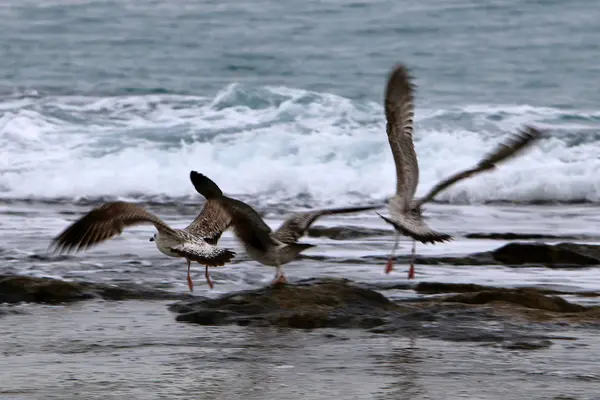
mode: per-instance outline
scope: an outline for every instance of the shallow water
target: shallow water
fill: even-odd
[[[548,350],[508,350],[476,343],[449,343],[430,339],[397,337],[344,330],[297,331],[282,329],[238,327],[207,327],[173,322],[173,317],[166,309],[167,302],[123,302],[88,302],[62,307],[28,305],[17,307],[25,314],[2,317],[3,337],[0,347],[3,356],[1,397],[9,399],[120,399],[124,397],[139,399],[209,399],[232,398],[273,399],[283,397],[293,399],[321,399],[337,396],[354,399],[409,399],[473,398],[482,399],[549,399],[560,395],[580,399],[596,399],[600,380],[592,356],[600,354],[600,350],[594,332],[579,331],[564,335],[578,340],[557,340]]]
[[[93,206],[15,204],[11,203],[1,207],[0,256],[3,272],[99,282],[131,282],[147,284],[182,292],[187,290],[185,262],[163,256],[149,240],[155,228],[141,226],[128,229],[123,235],[87,251],[66,257],[46,254],[50,239],[62,231],[69,223]],[[417,254],[425,256],[455,256],[492,250],[506,244],[507,240],[469,239],[463,237],[469,233],[540,233],[565,235],[566,239],[543,240],[548,243],[571,241],[579,243],[599,243],[598,217],[593,206],[456,206],[435,204],[428,207],[427,216],[432,226],[455,237],[454,241],[433,245],[417,244]],[[359,282],[405,282],[407,266],[401,264],[389,275],[384,274],[384,265],[393,245],[393,233],[373,211],[359,214],[318,219],[314,226],[348,226],[376,228],[388,233],[377,236],[344,240],[335,240],[322,237],[306,237],[301,240],[318,245],[304,252],[305,256],[285,266],[286,275],[292,280],[324,276],[347,278]],[[416,265],[417,281],[468,283],[506,287],[527,286],[550,288],[568,288],[575,291],[600,289],[600,277],[596,268],[554,269],[533,267],[519,268],[500,266],[456,266],[442,265]],[[204,283],[202,265],[192,266],[196,276],[195,294],[214,296],[234,290],[256,288],[269,283],[275,273],[273,268],[262,266],[248,259],[232,233],[226,232],[219,244],[237,251],[237,257],[227,266],[211,269],[216,289],[210,290]],[[150,209],[175,227],[185,227],[202,206],[200,200],[197,205],[180,206],[152,205]],[[261,210],[266,213],[266,222],[275,229],[287,215]],[[411,242],[403,238],[397,254],[410,254]],[[584,240],[567,239],[569,236],[588,238]],[[413,291],[407,291],[406,296],[412,296]]]
[[[556,333],[576,340],[555,340],[549,348],[537,350],[509,350],[488,344],[454,342],[343,330],[300,331],[241,327],[207,327],[178,323],[167,309],[168,302],[146,301],[109,302],[91,301],[65,306],[22,305],[6,308],[20,313],[1,316],[3,329],[1,374],[3,385],[0,395],[7,399],[136,398],[142,399],[233,398],[285,398],[322,399],[333,395],[348,398],[468,398],[487,399],[550,398],[561,395],[579,399],[595,398],[600,381],[593,367],[600,352],[594,333],[583,330]],[[185,293],[185,264],[163,257],[148,240],[154,228],[136,227],[92,250],[65,258],[45,255],[48,241],[89,206],[12,203],[2,206],[0,233],[0,271],[99,282],[136,282]],[[548,232],[550,226],[559,223],[568,234],[596,236],[593,207],[471,206],[433,205],[427,209],[433,226],[456,236],[456,241],[436,246],[418,245],[418,255],[456,255],[495,249],[505,241],[464,239],[465,232],[504,232],[510,220],[527,219],[527,224],[511,230],[520,233]],[[302,240],[319,244],[304,257],[285,266],[290,281],[317,276],[336,276],[367,283],[406,282],[406,265],[399,265],[395,272],[386,276],[382,269],[394,237],[390,234],[351,240],[336,240],[309,237]],[[596,268],[570,270],[489,266],[417,265],[417,281],[476,283],[501,287],[524,286],[578,290],[596,290],[600,285]],[[216,287],[211,292],[202,281],[202,268],[198,265],[195,294],[213,297],[234,290],[259,287],[269,283],[274,271],[246,259],[241,250],[232,264],[211,270]],[[371,213],[319,220],[316,226],[362,226],[385,229],[382,221]],[[175,226],[184,226],[194,215],[199,206],[153,206],[148,206]],[[410,290],[382,291],[394,299],[425,297]],[[279,225],[282,216],[266,210],[270,226]],[[221,244],[242,250],[227,232]],[[581,303],[597,304],[598,298],[568,298]],[[400,249],[401,254],[411,250],[407,240]],[[559,210],[570,216],[560,223]]]

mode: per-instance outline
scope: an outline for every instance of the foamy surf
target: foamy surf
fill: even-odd
[[[189,170],[195,169],[211,176],[229,193],[248,195],[270,204],[296,199],[316,205],[329,205],[382,200],[395,190],[394,164],[387,141],[382,106],[375,102],[355,101],[332,94],[280,87],[255,87],[233,83],[212,97],[169,94],[165,93],[117,96],[56,96],[24,95],[7,97],[0,102],[0,198],[37,200],[118,198],[154,200],[195,199],[197,195],[188,180]],[[589,132],[600,122],[600,113],[514,105],[466,105],[447,109],[424,109],[417,107],[415,140],[421,172],[418,194],[423,194],[440,179],[472,165],[506,135],[526,123],[549,129],[547,138],[522,157],[503,166],[497,171],[464,181],[440,195],[437,200],[460,204],[500,201],[532,202],[575,201],[596,202],[600,201],[600,186],[596,178],[600,168],[598,139]]]

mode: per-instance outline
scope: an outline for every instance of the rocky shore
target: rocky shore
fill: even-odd
[[[426,337],[454,341],[475,341],[527,348],[537,348],[551,345],[552,341],[566,337],[556,337],[556,332],[569,329],[596,327],[600,325],[600,307],[577,304],[576,297],[600,297],[598,292],[564,291],[530,287],[502,288],[470,284],[454,284],[430,282],[404,282],[373,284],[359,284],[349,280],[336,278],[308,279],[290,284],[233,292],[217,298],[208,298],[131,284],[112,285],[103,283],[76,282],[16,275],[0,275],[0,303],[29,302],[51,304],[62,304],[93,299],[116,300],[179,300],[169,306],[177,321],[202,325],[228,325],[307,329],[330,328],[366,330],[370,332]],[[600,265],[600,246],[569,243],[550,244],[513,242],[488,252],[472,254],[462,257],[420,257],[417,262],[423,264],[477,265],[485,264],[508,265],[516,267],[542,266],[550,268],[585,268]],[[391,300],[381,293],[393,289],[413,291],[418,295],[396,301]]]

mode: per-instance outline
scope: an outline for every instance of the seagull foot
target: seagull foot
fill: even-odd
[[[283,274],[273,280],[272,283],[272,285],[285,284],[287,283],[287,278]]]

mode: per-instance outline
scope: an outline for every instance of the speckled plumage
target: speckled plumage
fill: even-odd
[[[95,208],[65,229],[62,233],[52,240],[51,247],[54,252],[62,253],[77,252],[91,247],[122,233],[125,227],[139,224],[150,223],[154,225],[159,232],[154,238],[157,247],[161,253],[173,257],[182,257],[188,260],[188,270],[190,261],[195,261],[206,266],[221,266],[230,261],[236,255],[233,251],[215,246],[221,234],[231,224],[231,219],[228,214],[216,205],[207,203],[194,221],[187,227],[183,229],[175,229],[170,227],[158,217],[139,206],[131,203],[118,201],[106,203]]]
[[[314,245],[303,243],[298,243],[298,241],[312,224],[321,216],[356,212],[375,209],[380,206],[367,206],[317,210],[306,212],[296,213],[287,218],[276,231],[272,231],[259,214],[249,205],[239,200],[225,196],[215,183],[204,175],[193,171],[191,175],[192,182],[199,193],[218,202],[231,215],[239,221],[234,228],[236,236],[242,243],[251,259],[265,265],[277,267],[278,271],[276,277],[283,277],[281,266],[290,262],[296,258],[299,253]],[[210,187],[210,193],[205,189]]]
[[[387,121],[386,131],[396,167],[397,185],[396,193],[390,200],[388,206],[390,218],[382,217],[385,221],[393,225],[397,231],[424,243],[433,243],[451,240],[451,236],[446,234],[437,232],[429,228],[422,218],[421,208],[424,203],[432,200],[437,194],[461,180],[495,168],[500,163],[515,155],[533,143],[540,135],[539,131],[531,127],[527,127],[511,136],[485,157],[473,168],[458,173],[440,182],[425,196],[419,200],[414,199],[419,177],[419,168],[413,141],[414,96],[414,87],[407,69],[404,65],[398,65],[391,74],[387,85],[385,99],[385,113]]]

